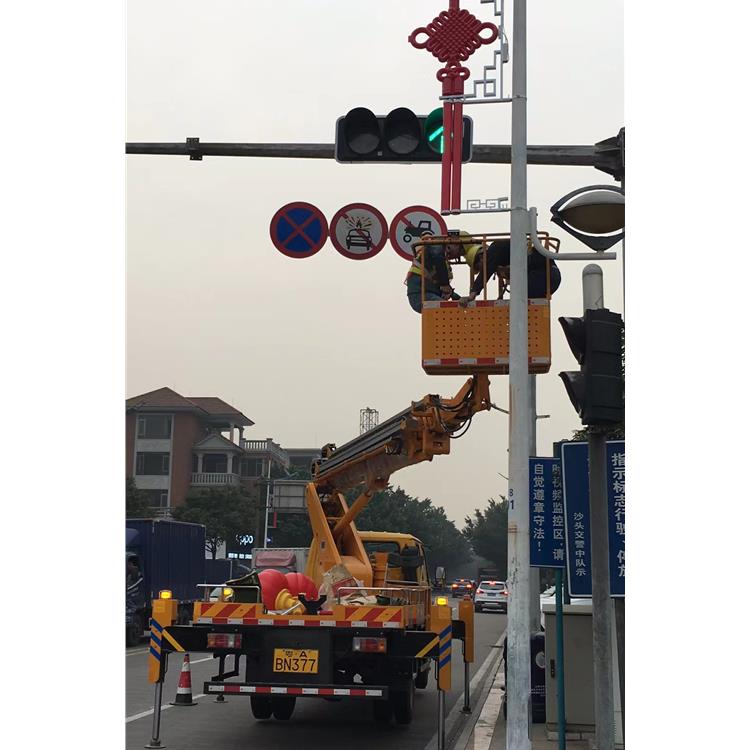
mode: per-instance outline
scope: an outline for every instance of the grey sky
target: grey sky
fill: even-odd
[[[465,378],[426,376],[420,368],[419,317],[407,305],[403,280],[409,265],[387,245],[374,259],[354,262],[338,254],[329,243],[313,258],[294,261],[283,256],[269,243],[269,221],[280,205],[297,200],[315,203],[329,219],[344,204],[361,200],[376,205],[388,221],[407,204],[439,205],[439,166],[343,166],[331,161],[212,158],[192,163],[185,157],[128,156],[128,396],[167,385],[186,395],[217,395],[256,421],[246,436],[272,437],[287,447],[304,447],[345,442],[357,433],[360,407],[375,407],[383,420],[426,393],[454,394]],[[128,141],[182,141],[190,135],[205,141],[278,142],[332,142],[335,119],[356,105],[382,113],[401,105],[424,113],[439,105],[436,58],[407,44],[407,35],[446,7],[448,2],[383,0],[377,4],[337,0],[264,2],[169,0],[155,4],[133,0],[128,3]],[[622,2],[533,0],[528,6],[528,143],[590,144],[615,134],[624,123]],[[503,413],[478,414],[467,436],[454,442],[451,455],[398,473],[391,480],[415,496],[430,497],[456,521],[506,490],[508,421]],[[553,416],[538,423],[538,453],[550,455],[552,440],[568,437],[579,424],[556,372],[577,367],[554,321],[551,373],[538,377],[538,411]],[[529,167],[529,204],[539,207],[540,229],[551,230],[548,207],[565,192],[589,184],[615,184],[608,176],[589,168]],[[506,165],[465,165],[463,197],[509,196],[510,168]],[[510,105],[484,105],[466,108],[474,120],[476,143],[510,143]],[[553,299],[552,317],[581,314],[581,262],[561,263],[563,284]],[[603,261],[606,306],[622,311],[622,268],[620,261]],[[456,217],[448,226],[476,231],[508,231],[509,219],[505,215]],[[493,401],[507,408],[507,376],[492,377]],[[465,0],[460,4],[488,21],[491,5]],[[482,49],[470,59],[474,75],[492,54]],[[563,252],[582,249],[574,239],[558,230]]]

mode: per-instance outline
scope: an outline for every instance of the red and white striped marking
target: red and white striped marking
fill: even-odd
[[[230,684],[207,684],[207,693],[246,694],[261,694],[313,696],[336,696],[359,697],[384,697],[383,689],[373,688],[326,688],[304,687],[283,687]]]
[[[428,359],[423,359],[423,366],[445,366],[468,365],[509,365],[509,358],[505,357],[503,358],[450,358]],[[529,364],[548,364],[552,362],[549,357],[529,357]]]
[[[509,300],[476,300],[468,302],[465,306],[467,308],[502,307],[507,307],[509,304]],[[458,300],[450,300],[446,301],[436,300],[426,300],[423,304],[423,308],[429,309],[446,308],[457,308],[460,306]]]
[[[352,621],[348,620],[315,620],[284,618],[277,619],[265,618],[243,618],[199,617],[195,622],[202,624],[231,625],[250,625],[283,626],[328,627],[349,628],[354,627],[375,628],[401,628],[401,621],[385,622],[379,622],[363,620]]]

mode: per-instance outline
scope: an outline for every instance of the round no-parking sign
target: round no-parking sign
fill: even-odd
[[[396,215],[390,225],[389,238],[394,249],[401,257],[410,261],[414,259],[411,244],[419,239],[423,234],[442,235],[447,235],[447,226],[443,218],[437,211],[425,206],[417,205],[405,208]]]
[[[382,250],[386,242],[388,229],[386,220],[377,208],[365,203],[353,203],[345,206],[335,213],[330,223],[330,240],[338,252],[348,258],[358,260],[371,258]]]
[[[312,256],[322,248],[328,236],[328,226],[325,217],[319,209],[311,204],[304,202],[294,202],[285,205],[274,214],[270,226],[270,237],[275,247],[286,256],[294,258],[304,258]]]

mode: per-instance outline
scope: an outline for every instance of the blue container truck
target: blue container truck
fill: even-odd
[[[151,614],[151,603],[158,595],[160,590],[169,589],[174,599],[178,601],[178,615],[180,624],[187,624],[192,616],[192,604],[203,597],[203,591],[197,585],[206,582],[205,529],[203,525],[160,519],[126,519],[126,560],[132,556],[136,556],[142,580],[136,587],[133,582],[127,587],[126,602],[126,644],[130,646],[139,643],[147,627]]]

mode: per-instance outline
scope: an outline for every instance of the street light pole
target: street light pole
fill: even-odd
[[[541,631],[540,594],[540,569],[536,567],[530,567],[529,578],[530,632],[535,633]],[[537,446],[536,425],[538,417],[536,399],[537,394],[536,387],[536,375],[531,373],[528,377],[529,383],[529,428],[530,432],[529,443],[529,456],[537,456]]]
[[[264,505],[264,531],[262,548],[267,548],[268,532],[268,516],[270,500],[271,474],[271,460],[269,456],[268,461],[268,466],[266,490],[266,497]]]
[[[531,675],[530,670],[529,533],[528,480],[529,435],[528,321],[527,234],[529,227],[527,208],[526,25],[526,0],[514,0],[513,11],[511,187],[510,330],[509,395],[510,413],[509,437],[510,467],[508,534],[508,576],[511,594],[508,609],[507,657],[508,661],[507,692],[507,750],[531,750],[530,721]]]
[[[589,498],[591,538],[592,622],[593,644],[595,737],[597,750],[614,750],[615,738],[613,680],[611,641],[612,627],[609,575],[608,526],[606,464],[606,434],[605,429],[590,425],[588,442],[589,464]],[[604,308],[602,274],[601,267],[591,263],[583,269],[583,310]]]

